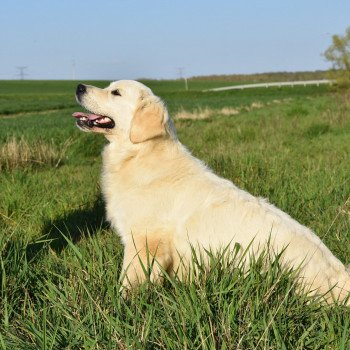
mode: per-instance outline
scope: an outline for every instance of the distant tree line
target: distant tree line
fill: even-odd
[[[191,77],[191,80],[217,80],[237,82],[242,83],[247,82],[251,83],[270,82],[295,81],[311,80],[315,80],[328,79],[328,71],[316,70],[318,71],[287,72],[269,72],[265,73],[245,74],[218,75],[202,76],[197,76]]]
[[[324,52],[324,57],[332,63],[332,68],[330,72],[330,77],[335,80],[336,80],[339,86],[350,87],[350,26],[346,30],[345,35],[332,35],[332,43],[330,47]]]
[[[332,68],[328,71],[319,70],[313,71],[291,72],[273,72],[250,74],[211,75],[207,76],[197,76],[191,77],[191,80],[219,80],[231,82],[244,83],[274,82],[285,81],[294,81],[313,80],[330,79],[335,80],[339,87],[350,87],[350,26],[345,30],[345,35],[332,35],[332,43],[328,49],[322,54],[326,59],[332,63]]]

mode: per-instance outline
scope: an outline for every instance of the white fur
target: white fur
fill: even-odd
[[[326,293],[326,298],[344,300],[350,290],[350,277],[344,266],[330,251],[312,231],[298,223],[285,213],[268,203],[265,199],[257,198],[238,188],[231,182],[217,176],[200,161],[192,156],[176,137],[176,133],[165,108],[160,100],[146,87],[140,83],[132,81],[113,82],[107,89],[90,88],[81,104],[91,111],[114,118],[116,127],[105,135],[110,142],[105,148],[103,154],[103,164],[102,185],[107,207],[107,218],[120,235],[125,246],[123,272],[126,276],[124,285],[130,287],[144,280],[138,262],[147,263],[145,256],[146,246],[162,267],[170,273],[180,268],[184,273],[191,258],[191,245],[213,250],[217,250],[230,244],[238,243],[245,249],[250,243],[252,252],[259,252],[269,239],[273,252],[277,253],[284,249],[283,261],[290,266],[301,267],[300,277],[310,293]],[[160,106],[163,113],[162,122],[167,134],[139,143],[133,143],[130,139],[133,118],[140,104]],[[122,96],[113,96],[109,93],[118,87]],[[150,278],[156,281],[161,277],[155,270]],[[181,257],[186,266],[180,266]],[[327,293],[334,286],[332,292]]]

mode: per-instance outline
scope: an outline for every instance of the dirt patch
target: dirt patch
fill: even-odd
[[[57,109],[52,109],[36,111],[31,111],[21,112],[11,113],[1,114],[0,112],[0,118],[5,119],[9,119],[14,118],[20,116],[31,115],[33,114],[38,115],[49,114],[54,113],[58,111],[62,111],[64,109],[60,108],[55,108]]]

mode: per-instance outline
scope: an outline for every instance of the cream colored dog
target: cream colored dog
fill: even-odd
[[[344,301],[350,290],[350,276],[345,267],[330,251],[312,231],[298,223],[289,216],[263,199],[257,198],[238,188],[231,182],[217,176],[200,161],[192,156],[178,140],[173,124],[163,103],[149,88],[135,81],[116,81],[105,89],[79,84],[76,93],[77,100],[89,113],[78,112],[73,114],[77,119],[77,125],[84,131],[103,133],[110,142],[103,151],[102,187],[107,209],[107,218],[120,235],[125,248],[122,277],[125,288],[130,288],[147,279],[144,268],[149,266],[150,256],[155,259],[150,277],[151,281],[161,281],[161,269],[173,274],[176,270],[182,277],[190,264],[192,247],[214,251],[235,243],[256,253],[269,241],[274,253],[282,252],[283,262],[289,266],[300,267],[300,278],[309,293],[325,294],[326,299]]]

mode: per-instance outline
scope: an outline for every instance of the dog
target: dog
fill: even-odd
[[[185,276],[190,267],[193,247],[199,251],[215,251],[238,244],[256,255],[267,242],[275,255],[281,253],[283,264],[299,270],[299,278],[304,290],[311,294],[323,295],[326,301],[346,302],[349,306],[350,275],[346,268],[310,229],[300,224],[285,213],[261,198],[257,198],[238,188],[231,182],[216,175],[204,164],[193,156],[178,140],[174,125],[162,100],[143,84],[129,80],[120,80],[103,89],[88,85],[78,84],[76,91],[77,102],[89,112],[74,112],[77,126],[83,131],[103,134],[109,142],[103,150],[102,190],[106,205],[106,215],[112,226],[120,235],[124,248],[124,257],[121,276],[123,291],[129,291],[148,279],[156,283],[161,283],[164,271],[171,275]],[[145,267],[151,271],[148,277],[145,271]],[[150,260],[157,263],[150,264]]]

